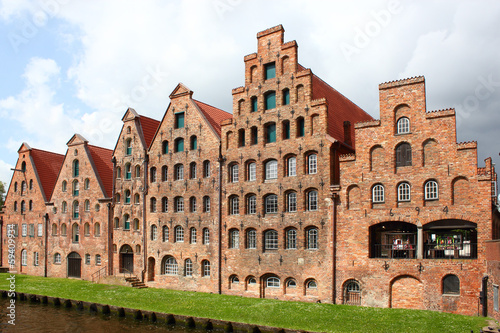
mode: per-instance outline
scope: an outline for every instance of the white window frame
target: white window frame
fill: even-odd
[[[318,236],[319,232],[317,228],[313,227],[308,229],[307,229],[306,233],[307,241],[307,249],[311,250],[315,250],[318,249]]]
[[[178,265],[176,260],[174,257],[170,257],[166,259],[164,267],[164,271],[165,275],[177,275],[178,273]]]
[[[312,190],[307,193],[307,210],[310,211],[317,211],[318,209],[318,191],[314,190]]]
[[[315,154],[310,154],[308,157],[308,174],[316,174],[317,172],[317,155]]]
[[[397,134],[405,134],[410,133],[410,122],[409,118],[405,117],[402,117],[398,119],[397,124]]]
[[[230,198],[230,215],[239,215],[239,198],[238,196],[234,196]]]
[[[184,230],[182,226],[176,226],[174,229],[175,241],[176,243],[180,243],[184,242]]]
[[[247,239],[246,240],[247,244],[246,245],[247,249],[256,249],[257,247],[257,233],[255,229],[249,229],[251,230],[247,230],[246,235]]]
[[[265,166],[266,172],[266,180],[273,180],[278,178],[278,164],[277,160],[271,160],[267,162],[266,162]]]
[[[210,212],[211,205],[210,201],[210,197],[209,196],[205,196],[203,199],[204,208],[204,212]]]
[[[290,192],[286,194],[287,204],[287,211],[290,212],[297,212],[297,193],[295,192]]]
[[[22,226],[22,237],[26,237],[27,235],[27,229],[28,227],[26,223],[23,223]]]
[[[269,288],[279,288],[280,286],[280,279],[277,277],[268,277],[266,280],[266,287]]]
[[[425,200],[438,200],[439,198],[439,186],[437,182],[433,180],[430,180],[425,183],[424,188],[425,196]]]
[[[267,230],[264,234],[264,242],[265,250],[277,250],[278,248],[278,232],[275,230]]]
[[[409,183],[405,182],[404,182],[398,185],[398,202],[407,202],[411,201],[411,187]]]
[[[38,266],[39,264],[39,254],[38,252],[34,252],[34,266]]]
[[[54,258],[54,263],[57,264],[61,264],[61,254],[59,253],[55,253]]]
[[[205,277],[209,277],[210,275],[210,261],[206,260],[202,261],[202,276]]]
[[[184,166],[183,164],[179,164],[175,166],[175,170],[176,176],[175,180],[184,180]]]
[[[182,197],[178,197],[175,199],[176,211],[177,212],[184,212],[184,198]]]
[[[197,242],[197,232],[196,228],[192,227],[190,230],[190,243],[192,244],[196,244]]]
[[[247,197],[247,214],[256,214],[257,210],[257,200],[255,195],[251,195]]]
[[[24,248],[21,252],[21,265],[23,266],[27,266],[27,250],[25,249]]]
[[[238,249],[239,247],[239,230],[235,229],[231,229],[233,230],[230,230],[230,241],[229,248],[234,249]]]
[[[256,163],[254,162],[250,162],[248,166],[248,181],[256,181]]]
[[[152,225],[151,230],[152,234],[151,232],[151,237],[153,241],[156,241],[157,239],[157,227],[156,225]]]
[[[291,228],[286,231],[286,249],[297,249],[297,230],[293,228]]]
[[[372,203],[384,203],[385,201],[385,191],[384,186],[380,184],[377,184],[373,186],[372,191]]]
[[[297,157],[293,156],[287,159],[289,160],[287,161],[288,165],[288,174],[286,174],[290,177],[295,176],[297,175],[296,170],[296,158]]]
[[[193,265],[192,260],[188,258],[188,259],[185,260],[185,276],[192,276],[193,274]]]
[[[238,164],[234,164],[230,166],[231,178],[231,182],[234,183],[238,182],[239,180],[239,168]]]
[[[204,228],[203,231],[203,244],[205,245],[209,245],[210,243],[210,232],[208,228]]]
[[[271,195],[266,196],[264,200],[265,200],[265,213],[268,214],[274,214],[278,213],[278,196],[274,194],[269,194]]]

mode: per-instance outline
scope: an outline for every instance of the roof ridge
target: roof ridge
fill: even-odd
[[[37,148],[31,148],[32,151],[36,150],[37,151],[47,153],[53,154],[61,156],[63,156],[64,158],[65,154],[62,154],[51,151],[46,150]]]

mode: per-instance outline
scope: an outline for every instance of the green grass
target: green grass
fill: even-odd
[[[325,304],[308,303],[249,298],[234,296],[150,288],[139,290],[124,286],[96,284],[86,281],[69,279],[36,277],[23,275],[16,275],[16,291],[21,292],[99,303],[151,311],[191,316],[310,331],[323,332],[468,332],[479,332],[480,328],[487,325],[486,318],[465,316],[431,311],[396,309],[386,309]],[[0,274],[0,289],[8,290],[8,274]]]

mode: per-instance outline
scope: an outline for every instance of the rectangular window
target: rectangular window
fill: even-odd
[[[275,63],[273,62],[264,65],[265,69],[265,80],[275,78],[276,76],[276,72]]]
[[[90,254],[86,254],[85,257],[85,264],[90,265],[91,258]]]
[[[34,252],[34,266],[38,266],[39,264],[39,254],[38,252]]]
[[[493,298],[494,308],[495,311],[499,311],[499,287],[498,285],[494,285],[493,288],[494,294]]]
[[[305,134],[305,123],[303,118],[301,118],[297,120],[297,137],[303,137]]]
[[[95,257],[96,265],[101,265],[101,257],[100,255],[96,255]]]
[[[257,127],[252,127],[251,130],[251,144],[254,145],[258,143],[258,131]]]
[[[250,214],[256,214],[256,196],[253,196],[253,195],[247,198],[248,203],[247,201],[248,210],[247,213]]]
[[[40,237],[43,236],[43,226],[42,224],[38,224],[38,231],[37,235]]]
[[[290,93],[288,89],[287,89],[283,91],[283,105],[289,105],[290,103]]]
[[[183,152],[184,150],[184,141],[183,139],[180,139],[176,140],[176,147],[175,152]]]
[[[27,236],[27,228],[28,228],[27,224],[22,224],[22,236],[25,237]]]
[[[270,92],[265,95],[265,110],[268,110],[276,108],[276,96],[275,92]]]
[[[282,132],[283,138],[284,140],[289,139],[290,139],[290,123],[289,121],[285,121],[284,123],[283,121],[283,134]]]
[[[234,183],[239,181],[239,169],[237,164],[236,164],[231,167],[231,181]]]
[[[251,112],[256,112],[258,108],[258,101],[256,97],[252,97],[251,100]]]
[[[255,181],[256,179],[256,163],[250,163],[248,166],[248,181]]]
[[[185,115],[184,112],[180,112],[175,114],[175,128],[184,128],[184,119]]]
[[[267,143],[271,143],[276,142],[276,125],[274,124],[270,124],[266,126],[266,141]]]

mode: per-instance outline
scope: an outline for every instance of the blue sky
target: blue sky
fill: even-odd
[[[458,123],[457,141],[478,140],[480,167],[489,155],[499,164],[500,85],[500,2],[496,1],[327,1],[291,0],[287,1],[229,0],[155,1],[0,0],[0,60],[2,64],[0,79],[0,180],[8,183],[22,141],[41,149],[65,153],[67,141],[77,132],[96,145],[114,149],[124,112],[129,105],[142,114],[160,120],[169,102],[168,96],[180,81],[193,90],[195,98],[231,112],[232,102],[231,89],[243,85],[244,56],[256,51],[256,33],[280,23],[285,27],[285,41],[296,40],[299,46],[299,62],[378,119],[378,83],[420,75],[426,76],[427,110],[456,107]]]

